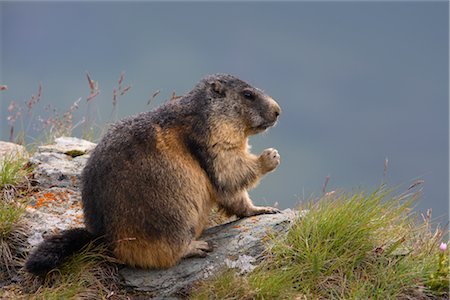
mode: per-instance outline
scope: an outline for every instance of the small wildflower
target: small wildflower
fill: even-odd
[[[447,247],[447,243],[442,242],[440,245],[440,247],[439,247],[442,252],[446,251]]]
[[[335,191],[331,191],[329,192],[328,192],[324,195],[327,197],[331,196],[337,192]]]
[[[14,110],[16,107],[16,103],[15,101],[11,101],[8,107],[8,112],[10,112],[14,111]]]

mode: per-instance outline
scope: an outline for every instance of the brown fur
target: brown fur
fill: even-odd
[[[205,78],[188,94],[165,104],[154,111],[128,118],[113,126],[94,150],[83,172],[82,196],[87,230],[94,236],[103,236],[112,246],[112,251],[118,259],[128,265],[146,268],[167,268],[177,263],[182,257],[203,256],[209,249],[206,243],[195,240],[201,235],[213,205],[217,205],[229,214],[244,217],[258,214],[278,212],[275,208],[254,206],[246,191],[257,184],[261,176],[275,169],[279,163],[279,156],[275,149],[267,149],[259,157],[249,152],[248,137],[274,125],[280,112],[278,104],[263,92],[230,75],[214,75]]]

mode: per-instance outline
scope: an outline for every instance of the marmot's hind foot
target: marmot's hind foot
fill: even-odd
[[[199,257],[203,258],[207,256],[207,252],[209,252],[213,251],[213,248],[212,243],[205,241],[192,240],[188,248],[182,258],[186,258]]]

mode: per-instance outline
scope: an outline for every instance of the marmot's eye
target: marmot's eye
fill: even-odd
[[[253,100],[255,99],[255,95],[250,91],[244,91],[243,94],[244,97],[249,100]]]

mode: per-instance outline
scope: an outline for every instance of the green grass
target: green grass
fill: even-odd
[[[6,281],[14,277],[20,269],[27,251],[24,247],[27,235],[26,227],[22,219],[25,209],[22,201],[24,197],[26,176],[28,171],[25,165],[26,161],[22,156],[7,155],[0,158],[0,281]]]
[[[91,243],[81,251],[72,256],[59,268],[52,271],[43,278],[34,277],[29,274],[25,274],[25,278],[22,287],[30,287],[30,290],[25,290],[25,294],[32,294],[34,299],[105,299],[113,294],[117,296],[117,268],[114,264],[108,263],[112,260],[106,253],[106,246],[100,246],[94,247]]]
[[[0,198],[0,239],[8,239],[13,232],[15,225],[19,222],[22,215],[24,211],[24,206],[11,202],[7,202]]]
[[[27,160],[19,156],[7,155],[0,159],[0,190],[5,187],[11,186],[15,186],[22,181],[25,177],[28,171],[24,166]]]
[[[418,194],[414,193],[393,196],[391,192],[381,189],[369,194],[364,193],[331,195],[323,198],[315,204],[311,203],[306,207],[309,211],[306,215],[295,222],[284,239],[271,239],[269,254],[262,264],[251,273],[243,277],[231,271],[227,271],[214,279],[203,284],[194,292],[192,299],[368,299],[427,299],[433,296],[448,296],[449,275],[448,252],[444,253],[438,250],[443,231],[432,232],[427,218],[420,225],[411,211]]]
[[[25,255],[23,248],[26,238],[26,231],[21,219],[24,212],[24,208],[23,206],[13,202],[8,202],[2,197],[0,200],[0,281],[7,280],[16,274],[18,270],[21,266]]]

